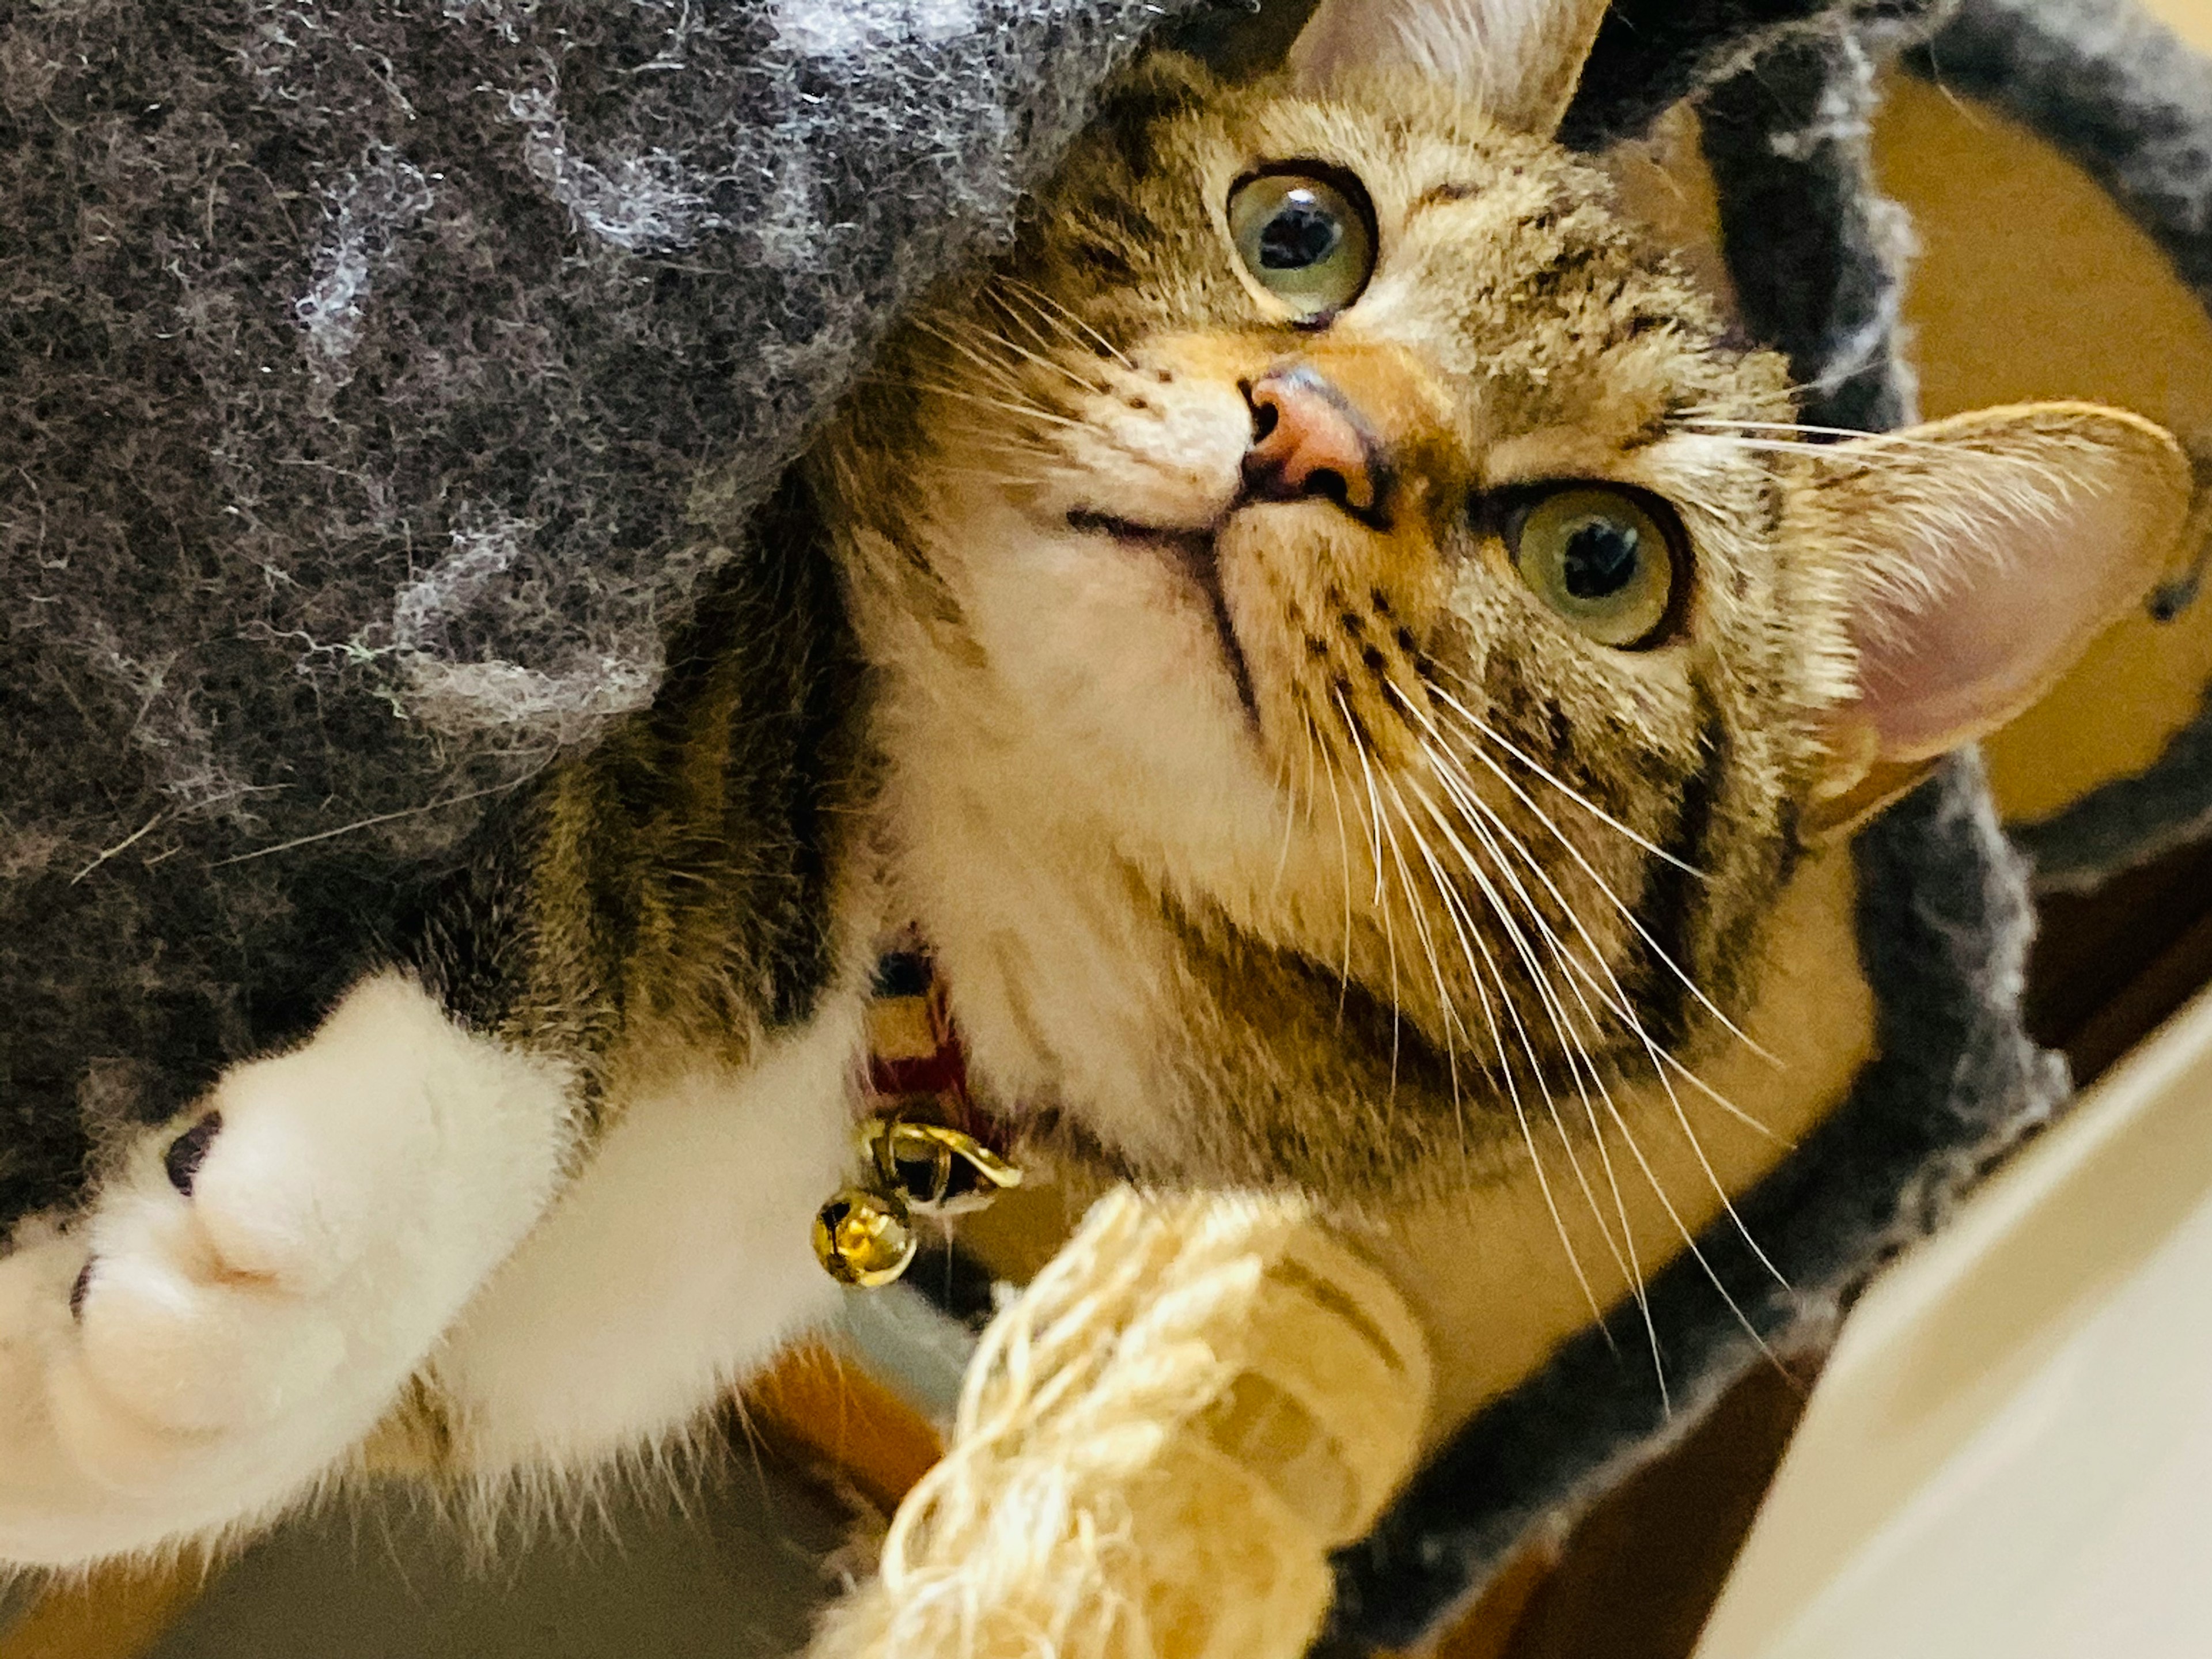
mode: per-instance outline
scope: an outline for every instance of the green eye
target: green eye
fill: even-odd
[[[1650,510],[1630,492],[1595,486],[1569,486],[1542,495],[1507,520],[1506,543],[1521,578],[1539,598],[1583,635],[1605,646],[1626,648],[1650,643],[1673,609],[1677,564],[1670,535]]]
[[[1296,172],[1263,173],[1246,179],[1232,191],[1226,213],[1238,256],[1256,280],[1304,318],[1340,310],[1357,298],[1374,270],[1375,250],[1372,215],[1357,181],[1344,174],[1333,179]]]

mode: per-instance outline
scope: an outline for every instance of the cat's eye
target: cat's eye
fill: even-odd
[[[1653,644],[1673,611],[1680,562],[1675,538],[1661,520],[1660,510],[1628,490],[1591,485],[1571,485],[1536,495],[1509,512],[1504,526],[1506,545],[1522,580],[1547,605],[1586,636],[1609,647],[1630,648]]]
[[[1238,256],[1256,281],[1303,318],[1322,317],[1342,309],[1357,299],[1375,269],[1376,243],[1372,211],[1356,180],[1346,174],[1283,171],[1261,173],[1244,179],[1233,189],[1227,207],[1229,226]]]

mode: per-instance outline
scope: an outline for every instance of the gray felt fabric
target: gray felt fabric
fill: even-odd
[[[1945,28],[1907,57],[1908,67],[1945,88],[1989,104],[2052,143],[2094,178],[2166,253],[2184,283],[2212,304],[2212,63],[2128,0],[1965,0]],[[2041,886],[2079,889],[2212,830],[2212,702],[2144,773],[2100,787],[2043,822],[2015,828]],[[2175,596],[2198,604],[2212,601],[2193,592]]]
[[[0,1222],[50,1200],[86,1121],[163,1115],[227,1060],[307,1026],[363,963],[407,889],[447,860],[489,803],[654,685],[663,630],[904,298],[1006,227],[1018,195],[1080,122],[1092,92],[1178,4],[1155,0],[46,0],[0,9]]]

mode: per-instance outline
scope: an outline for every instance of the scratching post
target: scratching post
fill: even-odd
[[[971,1368],[951,1451],[902,1504],[886,1539],[880,1576],[837,1611],[809,1655],[819,1659],[1298,1659],[1321,1629],[1334,1595],[1328,1553],[1364,1534],[1413,1463],[1429,1391],[1429,1363],[1414,1321],[1377,1270],[1328,1236],[1299,1205],[1252,1200],[1146,1200],[1125,1191],[1103,1200],[1060,1255],[989,1330]]]

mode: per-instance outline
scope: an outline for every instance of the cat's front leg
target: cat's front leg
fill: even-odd
[[[413,981],[392,973],[361,983],[301,1048],[232,1069],[209,1094],[195,1122],[145,1140],[70,1227],[30,1223],[0,1262],[0,1560],[67,1564],[156,1546],[254,1520],[310,1492],[388,1409],[466,1299],[534,1224],[556,1190],[571,1139],[573,1081],[544,1059],[463,1030]]]

